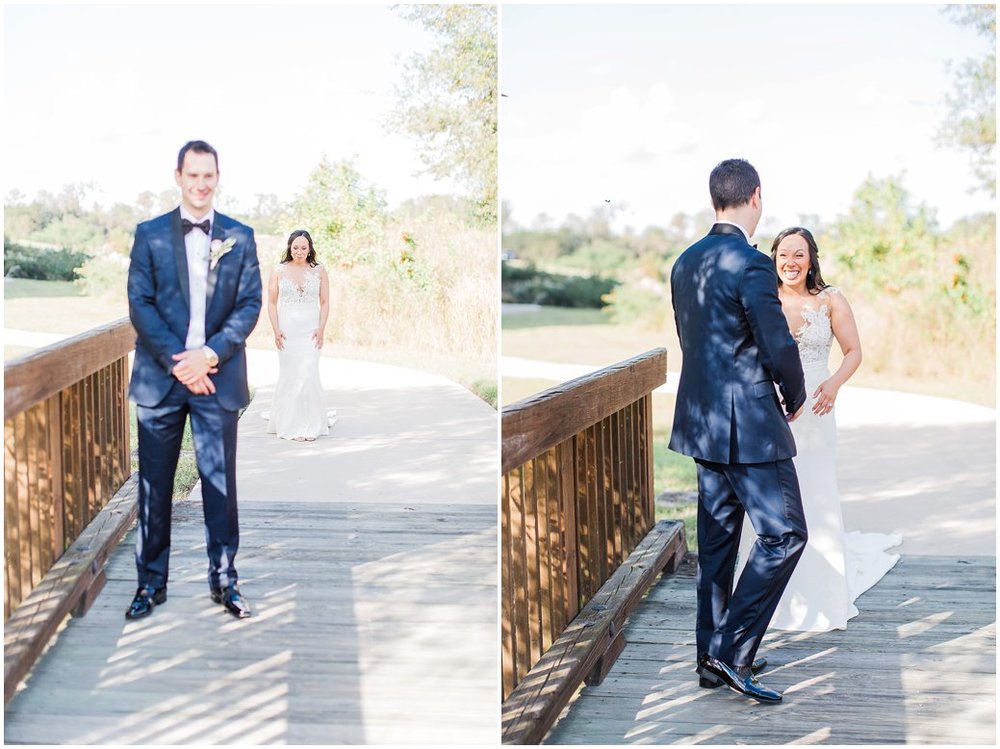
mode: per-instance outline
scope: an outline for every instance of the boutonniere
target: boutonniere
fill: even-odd
[[[235,238],[231,237],[224,240],[213,239],[210,245],[210,270],[214,270],[223,256],[232,250],[236,242]]]

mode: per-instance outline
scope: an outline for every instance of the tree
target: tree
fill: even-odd
[[[903,174],[880,179],[869,176],[855,192],[847,215],[839,218],[831,230],[831,249],[835,257],[864,285],[894,293],[905,287],[922,285],[933,271],[936,258],[936,221],[932,210],[921,204],[915,207],[911,203],[911,197],[903,185]]]
[[[497,18],[496,7],[491,5],[418,5],[395,7],[405,19],[418,23],[441,38],[441,45],[427,53],[415,55],[406,63],[402,85],[397,85],[398,102],[389,120],[389,127],[402,129],[416,136],[420,143],[420,155],[427,172],[438,178],[451,177],[466,185],[478,203],[483,223],[495,222],[497,215]]]
[[[996,80],[995,27],[996,5],[949,5],[945,9],[957,23],[971,27],[992,42],[994,50],[983,58],[966,60],[957,70],[954,90],[946,99],[949,115],[938,131],[938,143],[969,152],[976,177],[980,180],[980,186],[996,196],[995,150],[996,138]]]
[[[313,238],[318,254],[347,267],[370,260],[383,235],[386,218],[386,201],[382,191],[365,182],[351,161],[343,160],[332,162],[325,157],[310,175],[303,193],[294,200],[290,212],[295,228],[306,227]]]

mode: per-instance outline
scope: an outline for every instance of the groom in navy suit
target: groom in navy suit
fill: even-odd
[[[761,640],[808,538],[795,469],[791,459],[797,453],[788,423],[801,415],[806,398],[802,366],[778,298],[778,278],[768,257],[749,244],[762,212],[760,179],[754,167],[742,159],[722,161],[710,174],[710,192],[717,219],[708,235],[687,249],[676,261],[671,274],[672,303],[683,356],[670,449],[695,458],[699,485],[697,608],[696,633],[700,686],[711,688],[724,684],[761,702],[779,702],[783,695],[761,684],[755,676],[767,663],[754,659]],[[744,517],[749,517],[757,536],[735,590],[732,585]],[[773,385],[777,384],[783,397],[780,402]]]
[[[138,527],[136,546],[138,589],[125,617],[142,618],[167,599],[172,493],[185,422],[190,414],[198,470],[201,477],[211,599],[239,618],[250,616],[250,608],[240,593],[234,561],[239,542],[235,465],[238,411],[249,403],[244,342],[258,321],[263,297],[253,229],[213,210],[213,199],[219,176],[217,151],[204,141],[191,141],[179,151],[175,180],[181,191],[180,207],[137,226],[128,275],[129,312],[137,337],[129,394],[137,405],[139,468]]]

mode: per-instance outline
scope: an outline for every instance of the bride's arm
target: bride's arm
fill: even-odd
[[[279,294],[278,268],[274,268],[270,276],[268,288],[268,315],[275,339],[275,344],[278,350],[282,350],[284,342],[284,335],[280,329],[278,320],[277,309],[277,305]]]
[[[813,395],[818,399],[813,407],[815,413],[824,414],[830,411],[840,389],[858,369],[862,361],[862,352],[859,334],[854,316],[850,306],[845,297],[838,290],[832,290],[830,297],[832,330],[844,356],[842,363],[835,373],[819,387]]]
[[[320,276],[320,286],[319,299],[320,307],[318,327],[313,336],[316,345],[319,349],[323,348],[325,328],[328,320],[329,310],[329,280],[327,272],[323,266],[319,266]]]

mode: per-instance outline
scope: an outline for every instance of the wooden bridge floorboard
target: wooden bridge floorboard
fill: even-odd
[[[781,705],[761,705],[724,688],[709,690],[698,688],[694,665],[695,566],[690,557],[676,575],[662,578],[638,607],[625,630],[627,646],[602,685],[584,687],[547,736],[546,743],[589,744],[662,744],[685,743],[734,744],[892,744],[897,743],[996,744],[995,557],[904,556],[887,576],[858,600],[859,616],[849,622],[847,630],[824,633],[769,632],[760,651],[772,664],[762,681],[785,692]]]
[[[123,616],[134,589],[133,530],[108,561],[108,583],[86,617],[69,620],[11,702],[5,714],[5,740],[10,743],[398,743],[496,740],[496,539],[495,508],[488,505],[420,505],[411,511],[376,505],[283,502],[275,508],[256,501],[241,509],[240,586],[255,608],[255,617],[239,622],[209,600],[200,502],[189,500],[175,505],[169,600],[145,619],[128,623]]]

